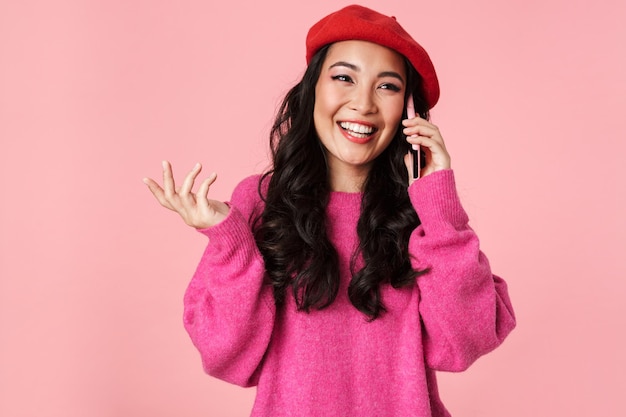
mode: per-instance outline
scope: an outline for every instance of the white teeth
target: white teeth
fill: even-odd
[[[352,133],[369,135],[370,134],[374,131],[374,127],[367,126],[360,124],[348,122],[341,122],[340,125],[343,129],[350,131]]]

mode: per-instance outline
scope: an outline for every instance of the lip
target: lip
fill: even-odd
[[[370,141],[374,138],[374,136],[378,130],[374,124],[358,120],[342,120],[337,122],[337,126],[340,131],[345,138],[353,143],[362,144],[368,143]],[[341,123],[344,122],[353,123],[373,128],[372,133],[365,137],[356,137],[351,135],[348,131],[341,127]]]

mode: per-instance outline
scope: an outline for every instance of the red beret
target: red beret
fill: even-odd
[[[367,8],[357,5],[350,5],[323,18],[309,29],[306,40],[306,59],[308,64],[317,51],[325,45],[340,41],[351,40],[360,40],[372,42],[392,49],[405,56],[411,63],[423,79],[423,93],[430,109],[438,102],[440,92],[438,81],[434,67],[427,53],[400,25],[393,16],[389,17]]]

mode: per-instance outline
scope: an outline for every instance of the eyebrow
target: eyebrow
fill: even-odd
[[[353,64],[343,61],[339,61],[329,66],[329,69],[341,66],[346,67],[354,71],[359,72],[360,68]],[[396,78],[403,83],[405,82],[402,76],[398,73],[394,71],[384,71],[378,74],[379,78],[387,77],[391,77]]]

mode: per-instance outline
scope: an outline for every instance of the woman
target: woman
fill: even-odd
[[[301,81],[286,95],[271,132],[272,169],[263,175],[247,178],[238,185],[229,204],[207,199],[209,188],[216,178],[214,174],[202,182],[196,194],[191,191],[201,168],[197,164],[176,191],[170,165],[164,162],[164,187],[147,178],[146,183],[162,205],[178,212],[187,223],[209,237],[209,243],[185,296],[184,323],[209,375],[243,386],[258,386],[252,416],[449,416],[438,395],[435,371],[460,371],[500,344],[516,324],[504,281],[492,274],[457,196],[448,153],[438,128],[428,122],[428,112],[440,97],[437,77],[428,55],[394,19],[359,6],[349,6],[325,17],[310,29],[307,38],[307,69]],[[411,145],[419,145],[425,154],[419,180],[414,179]],[[407,119],[405,102],[413,96],[418,116]]]

